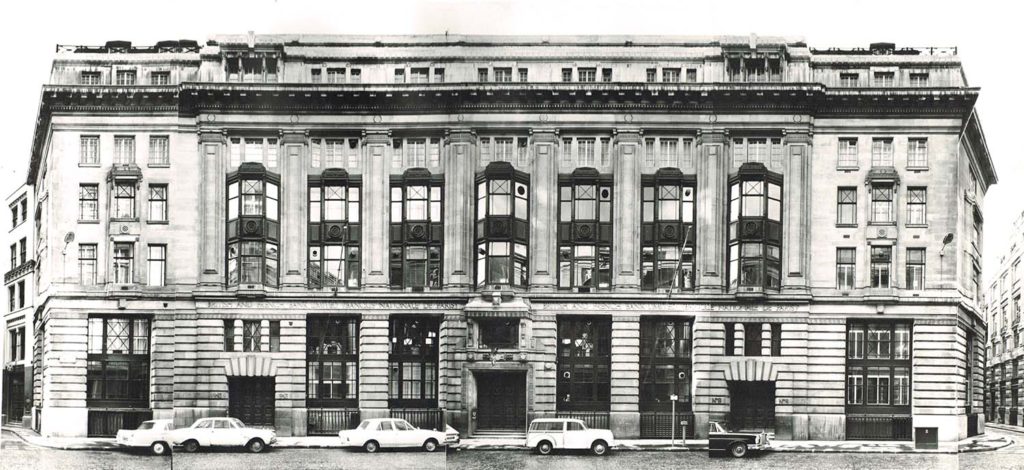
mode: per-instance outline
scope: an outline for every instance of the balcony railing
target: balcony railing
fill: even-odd
[[[417,428],[426,429],[431,429],[439,431],[443,431],[445,428],[444,416],[442,410],[429,408],[425,409],[404,408],[390,409],[390,417],[404,419]]]
[[[307,419],[307,431],[308,435],[335,435],[338,431],[355,428],[360,423],[360,414],[358,409],[342,408],[309,408]]]
[[[609,412],[597,411],[558,411],[555,417],[564,418],[578,419],[584,422],[588,428],[603,429],[609,429]]]
[[[672,437],[672,429],[673,417],[671,411],[657,411],[653,412],[641,412],[640,421],[640,438],[646,438],[669,439]],[[685,437],[689,439],[695,438],[695,421],[693,413],[689,412],[677,412],[675,415],[675,438],[680,439],[683,437],[683,429],[681,422],[685,421],[687,424],[685,432]]]
[[[148,409],[103,410],[95,409],[88,410],[87,425],[87,435],[90,437],[114,437],[119,429],[137,429],[142,422],[147,420],[151,420],[153,415],[152,410]]]
[[[903,415],[848,415],[846,421],[846,439],[851,440],[912,440],[912,417]]]

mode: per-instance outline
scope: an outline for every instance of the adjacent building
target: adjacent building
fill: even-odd
[[[3,316],[4,334],[0,342],[3,351],[2,422],[28,426],[32,425],[34,381],[33,366],[33,350],[35,343],[33,334],[35,269],[36,259],[34,229],[34,220],[35,200],[31,186],[22,185],[5,198],[9,208],[11,224],[5,238],[9,247],[9,261],[4,278],[7,297],[7,307]]]
[[[1024,211],[1014,221],[1008,254],[1002,257],[986,297],[988,325],[988,335],[986,377],[986,394],[987,414],[992,422],[1024,427],[1024,403],[1021,399],[1021,388],[1024,381],[1024,327],[1021,323],[1021,305],[1024,252]]]
[[[117,41],[101,46],[57,46],[50,83],[44,86],[28,179],[37,189],[32,204],[40,218],[38,242],[41,431],[45,435],[106,435],[152,415],[184,425],[201,416],[230,415],[292,435],[332,433],[367,417],[396,416],[430,428],[448,422],[467,435],[522,433],[532,417],[575,416],[625,437],[668,437],[675,419],[689,435],[705,436],[709,420],[770,429],[781,439],[904,439],[921,427],[947,442],[981,431],[985,322],[979,296],[983,196],[996,177],[974,105],[980,90],[969,86],[954,48],[901,48],[881,42],[866,49],[813,49],[798,37],[585,37],[248,35],[139,46]]]

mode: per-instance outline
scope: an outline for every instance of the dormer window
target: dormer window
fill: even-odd
[[[83,85],[101,85],[101,73],[97,71],[84,71],[80,73],[80,83]]]
[[[781,220],[782,176],[769,171],[760,163],[747,163],[742,166],[736,176],[730,179],[729,190],[730,201],[728,234],[729,288],[738,292],[760,292],[764,289],[778,290],[781,285],[781,265],[782,227]]]
[[[228,82],[258,83],[272,83],[277,82],[277,64],[278,58],[276,54],[271,52],[245,52],[241,53],[227,53],[224,60]]]
[[[136,79],[137,75],[135,70],[120,70],[116,72],[116,85],[121,86],[126,86],[135,85],[137,81]]]
[[[529,205],[529,177],[524,173],[515,171],[509,163],[496,162],[490,164],[477,179],[476,249],[477,253],[476,284],[479,289],[487,285],[508,285],[525,288],[528,284]]]
[[[228,175],[227,186],[227,286],[258,285],[277,287],[279,278],[279,176],[267,171],[260,163],[244,163],[237,171]]]

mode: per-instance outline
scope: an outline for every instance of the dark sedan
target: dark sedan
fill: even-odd
[[[741,458],[747,455],[750,450],[761,451],[765,450],[770,447],[770,443],[767,433],[754,431],[750,432],[745,431],[733,432],[725,431],[719,423],[715,422],[710,422],[710,426],[708,438],[709,442],[709,455],[725,453],[737,458]]]

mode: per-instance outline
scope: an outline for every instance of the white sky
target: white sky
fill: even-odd
[[[1024,210],[1024,162],[1013,144],[1022,121],[1015,112],[1024,112],[1024,56],[1015,48],[1021,43],[1024,12],[1015,10],[1012,2],[956,1],[847,1],[832,7],[827,1],[737,1],[707,0],[699,2],[630,0],[562,1],[337,1],[255,0],[232,2],[182,0],[152,3],[156,7],[146,8],[143,1],[36,1],[5,2],[0,23],[0,33],[5,49],[0,101],[7,153],[0,157],[0,181],[4,197],[25,179],[41,84],[48,80],[55,44],[101,45],[108,40],[128,40],[138,45],[150,45],[159,40],[190,38],[202,43],[214,34],[255,32],[263,33],[408,34],[438,33],[485,34],[661,34],[684,35],[746,34],[803,36],[811,47],[865,47],[872,42],[894,42],[898,46],[958,46],[970,85],[982,88],[978,108],[999,179],[985,197],[985,285],[998,267],[998,258],[1006,252],[1013,219]]]

